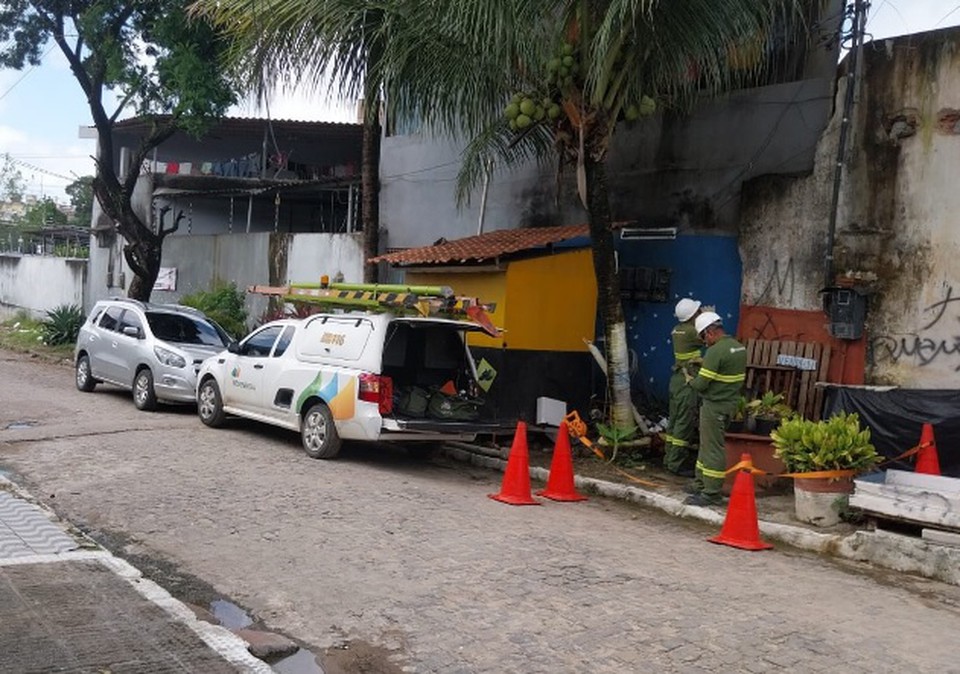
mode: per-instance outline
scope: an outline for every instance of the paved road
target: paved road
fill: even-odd
[[[85,395],[74,390],[69,369],[20,361],[0,352],[0,429],[13,422],[38,422],[32,427],[0,430],[0,463],[67,517],[87,528],[128,536],[126,552],[165,560],[208,582],[273,627],[320,649],[353,639],[389,649],[391,662],[409,672],[507,673],[760,671],[847,672],[960,671],[955,638],[960,628],[959,588],[831,561],[785,549],[763,553],[747,553],[703,542],[711,531],[649,511],[606,501],[514,508],[485,498],[497,488],[499,476],[458,464],[416,463],[394,449],[350,447],[337,462],[313,461],[300,452],[297,437],[239,421],[222,430],[207,429],[187,410],[138,413],[126,395],[104,390]]]

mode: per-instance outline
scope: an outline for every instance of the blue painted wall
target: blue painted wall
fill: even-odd
[[[616,240],[620,267],[670,268],[672,272],[670,283],[670,301],[665,303],[639,302],[625,299],[624,306],[631,357],[633,390],[666,401],[673,358],[670,333],[676,322],[673,312],[676,302],[683,297],[692,297],[707,305],[714,305],[722,318],[728,333],[735,334],[739,315],[742,269],[736,236],[719,235],[689,235],[666,241]]]

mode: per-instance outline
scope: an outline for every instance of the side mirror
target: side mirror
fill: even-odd
[[[140,339],[141,337],[141,332],[139,327],[133,326],[125,326],[122,330],[122,334]]]
[[[234,354],[240,354],[240,347],[239,343],[235,341],[231,341],[227,346],[227,351]]]

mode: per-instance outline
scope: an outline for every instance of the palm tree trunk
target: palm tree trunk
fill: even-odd
[[[634,428],[630,386],[629,359],[625,321],[620,295],[619,280],[617,274],[605,165],[603,161],[595,161],[588,155],[585,160],[589,225],[592,244],[593,261],[598,290],[599,310],[605,326],[607,368],[607,387],[610,404],[610,421],[614,427],[623,429]]]
[[[379,100],[374,100],[369,103],[376,108],[365,115],[363,128],[361,168],[363,249],[364,266],[363,279],[364,283],[376,283],[378,279],[378,269],[376,264],[370,264],[369,260],[377,256],[379,249],[379,172],[381,141],[381,127],[379,123]]]

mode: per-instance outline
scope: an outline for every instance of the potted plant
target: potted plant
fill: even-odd
[[[741,396],[738,400],[737,405],[727,429],[728,433],[744,433],[747,414],[748,404],[747,400],[745,396]]]
[[[828,471],[852,471],[856,473],[868,470],[875,465],[879,457],[870,439],[870,430],[861,428],[858,415],[841,413],[825,421],[813,422],[796,416],[783,420],[780,425],[771,435],[776,455],[784,464],[788,473],[801,473]],[[830,526],[839,522],[839,515],[846,507],[849,495],[853,490],[853,476],[822,478],[794,478],[795,508],[797,519],[820,526]]]
[[[783,395],[769,391],[760,398],[747,403],[747,411],[754,419],[754,432],[758,435],[769,435],[780,424],[781,420],[790,416],[794,411],[783,402]]]

